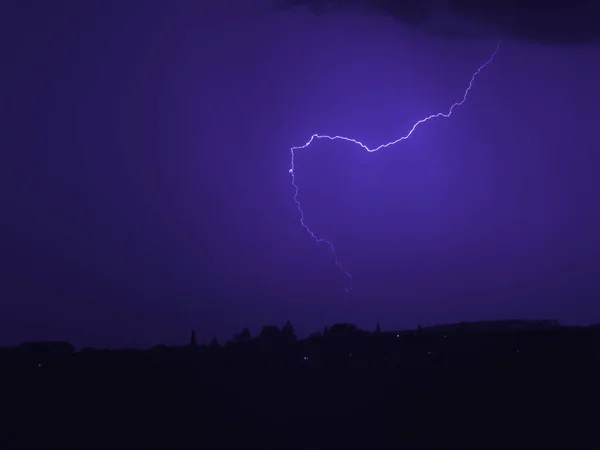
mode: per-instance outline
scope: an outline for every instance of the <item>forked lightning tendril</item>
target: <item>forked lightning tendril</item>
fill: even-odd
[[[328,245],[334,257],[335,263],[348,279],[348,281],[345,291],[348,292],[352,289],[353,280],[351,275],[347,269],[341,263],[334,246],[331,241],[317,236],[306,223],[304,211],[298,198],[299,188],[296,182],[295,161],[296,151],[310,146],[315,140],[322,139],[347,141],[355,144],[361,147],[368,152],[372,153],[391,146],[409,138],[418,126],[432,119],[443,117],[444,118],[449,118],[455,108],[464,104],[473,85],[473,83],[478,74],[493,61],[499,50],[501,41],[498,41],[495,50],[486,62],[482,64],[472,76],[461,100],[451,105],[447,113],[440,112],[424,118],[416,122],[407,134],[393,141],[371,148],[357,140],[346,136],[313,134],[308,141],[304,145],[291,147],[291,168],[288,170],[292,177],[292,185],[295,189],[293,199],[300,213],[300,222],[302,226],[313,239],[318,243],[323,243]]]

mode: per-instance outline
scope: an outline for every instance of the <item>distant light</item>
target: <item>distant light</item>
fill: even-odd
[[[431,351],[428,351],[428,355],[431,355]]]
[[[396,337],[399,338],[400,336],[398,333]]]
[[[520,353],[520,349],[517,349],[516,352],[519,353]]]
[[[349,353],[349,356],[352,356],[352,353]]]
[[[445,338],[447,338],[447,335],[442,336]]]
[[[304,356],[303,359],[306,361],[309,359],[308,356]]]
[[[42,367],[42,365],[43,364],[39,363],[37,365],[38,368]]]

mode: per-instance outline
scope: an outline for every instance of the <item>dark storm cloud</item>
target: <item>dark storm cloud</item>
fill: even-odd
[[[420,29],[429,34],[460,38],[506,38],[544,43],[569,45],[592,43],[600,41],[600,2],[593,0],[521,0],[517,1],[499,0],[276,0],[276,9],[289,9],[299,7],[308,7],[313,13],[318,14],[351,10],[388,16],[406,25]]]

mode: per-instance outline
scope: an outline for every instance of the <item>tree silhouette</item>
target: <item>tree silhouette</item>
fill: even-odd
[[[221,347],[221,346],[218,341],[216,337],[213,337],[213,338],[210,343],[209,346],[211,349],[220,349]]]
[[[281,332],[279,328],[272,325],[268,325],[263,327],[258,337],[258,341],[265,341],[276,342],[280,340],[281,336]]]
[[[297,339],[294,328],[293,328],[292,324],[288,321],[287,321],[282,328],[281,332],[283,339],[285,343],[292,343],[296,341]]]
[[[334,324],[334,325],[330,327],[327,333],[329,336],[342,337],[349,337],[357,334],[359,330],[356,325],[352,324],[344,323]]]
[[[242,343],[249,342],[252,340],[252,336],[248,328],[244,328],[242,331],[234,336],[234,341],[237,343]]]
[[[189,346],[194,347],[195,347],[199,344],[197,344],[195,331],[192,331],[191,334],[190,339]]]

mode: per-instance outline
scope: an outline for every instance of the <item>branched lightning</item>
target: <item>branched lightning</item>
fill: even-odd
[[[412,127],[407,134],[393,141],[382,144],[374,148],[370,148],[360,141],[346,136],[313,134],[310,138],[304,145],[291,147],[291,168],[288,170],[292,177],[292,185],[294,188],[294,194],[293,199],[300,213],[300,222],[302,226],[311,237],[318,243],[324,243],[329,247],[334,257],[335,263],[348,279],[348,283],[345,289],[348,293],[352,288],[353,277],[348,270],[343,266],[331,241],[317,236],[306,223],[304,211],[298,198],[299,188],[296,182],[295,161],[296,150],[304,149],[311,145],[315,140],[326,139],[333,141],[340,140],[351,142],[361,147],[368,152],[372,153],[394,145],[409,138],[417,128],[420,125],[432,119],[443,117],[444,118],[449,118],[455,108],[464,104],[473,85],[475,79],[479,73],[493,61],[499,50],[501,41],[498,41],[494,51],[487,61],[480,66],[473,74],[461,100],[451,105],[447,113],[441,112],[428,116],[416,122]]]

